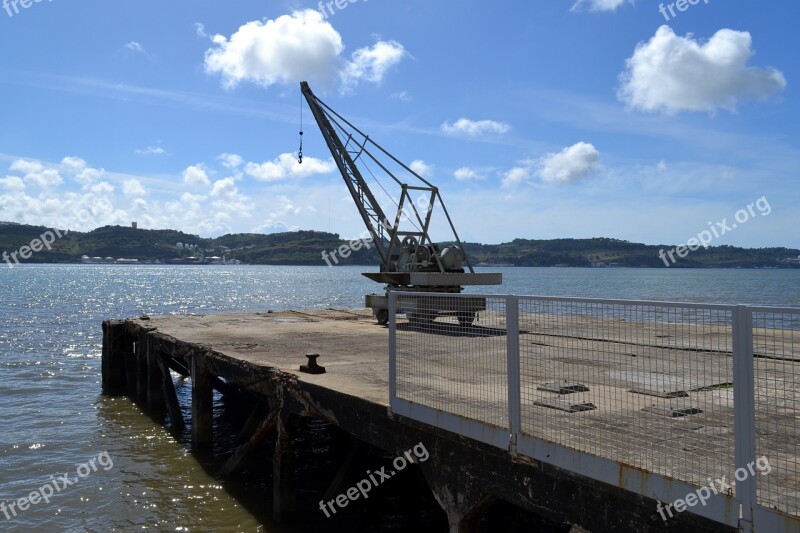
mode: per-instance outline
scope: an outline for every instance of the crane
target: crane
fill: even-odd
[[[301,84],[301,92],[307,103],[375,246],[381,262],[380,271],[364,273],[367,278],[385,285],[385,293],[366,295],[366,307],[372,308],[379,325],[389,321],[388,291],[411,291],[445,293],[461,293],[466,285],[497,285],[502,283],[502,275],[498,273],[477,273],[470,262],[437,187],[394,156],[318,98],[304,80]],[[455,315],[462,326],[472,324],[478,312],[485,309],[485,299],[477,298],[436,300],[441,309],[403,309],[411,323],[416,325],[430,323],[438,316]],[[453,244],[442,246],[433,242],[429,233],[433,216],[439,209],[443,213],[453,237]],[[371,177],[384,193],[384,204],[390,201],[396,208],[393,218],[388,218],[376,195],[366,181],[364,171]],[[387,178],[400,188],[399,199],[388,192],[375,174]],[[302,141],[299,161],[302,162]]]

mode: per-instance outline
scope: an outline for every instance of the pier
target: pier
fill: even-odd
[[[798,397],[800,386],[800,336],[795,322],[761,324],[757,309],[750,315],[751,336],[740,334],[736,309],[723,306],[665,307],[656,304],[491,297],[473,324],[460,323],[457,314],[434,317],[433,309],[454,308],[434,299],[460,296],[391,295],[389,310],[407,310],[411,306],[430,319],[412,323],[392,312],[389,327],[378,327],[368,311],[323,311],[152,317],[103,323],[103,393],[129,396],[176,431],[190,425],[193,450],[207,450],[215,440],[212,391],[245,397],[250,414],[219,475],[230,476],[244,468],[268,436],[273,436],[273,512],[277,520],[320,510],[297,507],[292,448],[297,417],[321,419],[349,435],[355,448],[361,442],[398,456],[423,442],[430,459],[415,461],[452,532],[476,532],[483,514],[500,500],[578,531],[738,531],[760,523],[798,532]],[[729,492],[721,491],[692,509],[663,511],[663,507],[696,491],[709,477],[732,476],[752,458],[769,458],[771,474],[756,470]],[[319,499],[325,502],[345,491],[353,460],[345,460]],[[191,418],[185,419],[174,385],[174,374],[191,378]],[[733,390],[754,395],[751,410],[734,405]],[[749,366],[734,355],[750,342]],[[325,368],[324,374],[302,371],[315,363]],[[737,434],[752,434],[752,447],[741,438]]]

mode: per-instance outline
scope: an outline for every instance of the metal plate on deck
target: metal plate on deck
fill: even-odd
[[[568,398],[551,398],[535,401],[533,405],[555,409],[571,413],[594,410],[598,408],[592,402],[574,402]]]
[[[687,406],[661,405],[663,406],[653,405],[642,409],[643,411],[674,418],[695,415],[703,413],[703,410],[695,407]]]
[[[565,380],[561,381],[553,382],[548,382],[541,385],[537,386],[537,390],[552,392],[563,395],[582,392],[586,392],[590,390],[587,386],[579,383],[575,383]]]

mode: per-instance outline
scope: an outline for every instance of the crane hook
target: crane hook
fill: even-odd
[[[298,154],[298,164],[302,164],[303,160],[303,145],[302,141],[303,131],[299,131],[300,137],[300,146]]]

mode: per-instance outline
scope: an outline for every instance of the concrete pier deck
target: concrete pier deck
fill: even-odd
[[[370,310],[343,311],[317,311],[311,312],[289,311],[279,313],[229,314],[190,316],[153,317],[148,320],[135,320],[131,322],[142,327],[156,328],[159,333],[194,344],[208,346],[211,350],[243,362],[293,375],[299,382],[322,386],[335,392],[359,398],[388,408],[388,383],[387,328],[377,327]],[[300,372],[299,366],[307,363],[307,353],[320,353],[319,364],[327,368],[327,374],[316,375]]]
[[[389,412],[388,328],[376,326],[369,310],[331,310],[327,311],[152,317],[104,323],[103,383],[106,394],[126,394],[148,407],[151,412],[164,413],[171,426],[184,425],[172,383],[171,370],[192,377],[192,419],[193,445],[207,448],[214,434],[210,397],[212,388],[244,390],[263,400],[268,409],[241,430],[248,437],[232,454],[222,473],[226,474],[238,470],[269,431],[278,434],[274,455],[274,510],[277,517],[295,511],[290,455],[292,431],[289,419],[293,416],[315,417],[329,422],[358,440],[395,454],[425,441],[432,459],[418,465],[448,520],[451,532],[476,532],[482,513],[499,499],[549,519],[593,531],[661,531],[678,528],[684,531],[733,531],[728,527],[685,512],[666,523],[657,515],[655,501],[525,457],[513,457],[501,450]],[[325,374],[316,375],[300,372],[308,353],[320,353],[318,363],[328,369]],[[446,379],[446,366],[427,365],[429,382]],[[477,394],[457,399],[460,403],[492,401]],[[501,369],[486,368],[485,379],[490,383]],[[621,425],[617,449],[625,452],[625,435]],[[546,339],[531,335],[529,340],[537,347]],[[721,375],[727,375],[729,363],[722,363]],[[436,391],[420,391],[425,394],[436,400]],[[711,375],[709,385],[717,385],[720,379]],[[711,458],[716,452],[711,446],[707,452]],[[598,424],[609,414],[600,413]],[[502,404],[496,408],[502,417]],[[260,410],[253,406],[253,417]]]

